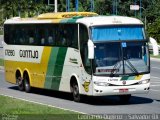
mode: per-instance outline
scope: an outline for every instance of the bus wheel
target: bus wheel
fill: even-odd
[[[129,95],[121,95],[119,96],[120,100],[120,102],[125,104],[128,103],[131,97],[130,93]]]
[[[29,82],[29,78],[28,74],[24,74],[24,82],[25,90],[28,94],[31,90],[31,87]]]
[[[25,90],[24,89],[24,82],[22,77],[18,77],[17,80],[18,89],[21,91]]]
[[[80,102],[81,98],[79,92],[78,84],[74,82],[72,87],[73,99],[75,102]]]

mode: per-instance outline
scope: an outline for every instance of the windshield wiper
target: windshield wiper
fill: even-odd
[[[117,73],[118,70],[121,66],[120,62],[119,61],[114,65],[113,69],[111,69],[110,77],[113,77]],[[114,71],[116,71],[114,75]],[[117,67],[119,65],[119,67]],[[120,65],[119,64],[120,64]],[[117,70],[116,70],[117,69]]]
[[[133,65],[128,59],[124,58],[125,62],[126,60],[127,62],[130,66],[132,71],[136,74],[139,74],[137,70]]]

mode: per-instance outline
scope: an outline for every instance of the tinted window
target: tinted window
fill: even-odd
[[[30,25],[25,24],[21,25],[17,24],[18,25],[4,25],[4,31],[5,41],[7,44],[26,45],[32,45],[49,46],[60,46],[78,48],[78,25],[76,24],[28,24]]]
[[[86,26],[82,25],[80,25],[80,48],[81,56],[83,64],[83,66],[85,67],[86,73],[87,71],[90,75],[91,73],[91,64],[89,59],[88,58],[88,50],[87,43],[89,38],[88,35],[88,31]]]

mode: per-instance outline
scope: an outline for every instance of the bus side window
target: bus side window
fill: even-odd
[[[4,25],[4,41],[8,44],[10,44],[10,34],[11,34],[9,30],[9,25]]]
[[[18,43],[19,39],[18,36],[19,32],[16,27],[15,32],[15,39],[14,37],[15,41],[14,44],[18,44],[19,42]]]
[[[64,28],[63,32],[62,33],[62,38],[61,43],[62,41],[62,46],[67,46],[67,38],[68,40],[67,36],[68,32],[67,34],[67,28]]]
[[[62,37],[62,44],[65,46],[72,47],[77,49],[78,47],[78,25],[76,24],[66,24],[63,30]]]
[[[28,30],[28,41],[29,45],[36,45],[36,32],[35,34],[36,31],[34,26],[29,29]]]
[[[61,30],[61,28],[62,30],[61,25],[57,25],[56,28],[55,32],[56,36],[56,41],[55,39],[56,43],[55,42],[56,46],[62,46],[62,41],[61,43],[62,36],[61,32],[62,34]]]
[[[70,33],[72,43],[72,47],[78,49],[78,25],[76,24],[74,25],[72,25],[72,30],[71,35]]]
[[[65,46],[65,39],[64,32],[66,28],[64,26],[66,25],[60,25],[62,24],[58,25],[57,30],[57,37],[56,41],[58,46]]]
[[[55,27],[57,26],[53,25],[48,25],[44,28],[46,28],[45,31],[46,36],[47,40],[47,44],[48,46],[52,46],[55,45]]]
[[[41,40],[41,45],[45,45],[45,38],[42,37]]]
[[[87,43],[89,38],[88,35],[87,27],[83,25],[80,24],[80,29],[79,27],[80,31],[80,51],[83,64],[84,67],[87,73],[91,74],[91,64],[89,59],[88,58],[88,54]]]
[[[54,24],[52,28],[51,26],[48,30],[48,34],[47,32],[48,36],[47,34],[48,40],[48,44],[51,46],[55,45],[55,30],[54,26],[55,28]]]
[[[31,37],[29,39],[29,44],[32,44],[30,45],[34,44],[34,39],[35,38]]]
[[[25,40],[24,35],[25,37],[25,31],[21,26],[17,26],[17,35],[16,33],[17,37],[16,44],[20,45],[19,44],[21,45],[25,44]]]
[[[8,35],[9,39],[9,44],[15,44],[15,34],[14,25],[11,25],[9,32],[9,37]]]
[[[67,45],[70,47],[72,47],[72,40],[73,30],[74,29],[70,28],[68,30],[67,37],[68,35],[67,40]]]
[[[37,44],[41,46],[43,46],[47,44],[46,40],[46,36],[45,29],[44,25],[37,24],[39,25],[36,26],[37,30],[37,37],[36,35],[37,39]]]
[[[15,25],[4,25],[4,41],[8,44],[16,44],[17,42],[17,30]]]
[[[53,37],[52,36],[48,36],[48,43],[49,45],[53,45]]]

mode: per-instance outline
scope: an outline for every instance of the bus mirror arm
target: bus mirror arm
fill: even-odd
[[[88,42],[88,59],[94,59],[94,45],[93,41],[89,39]]]

